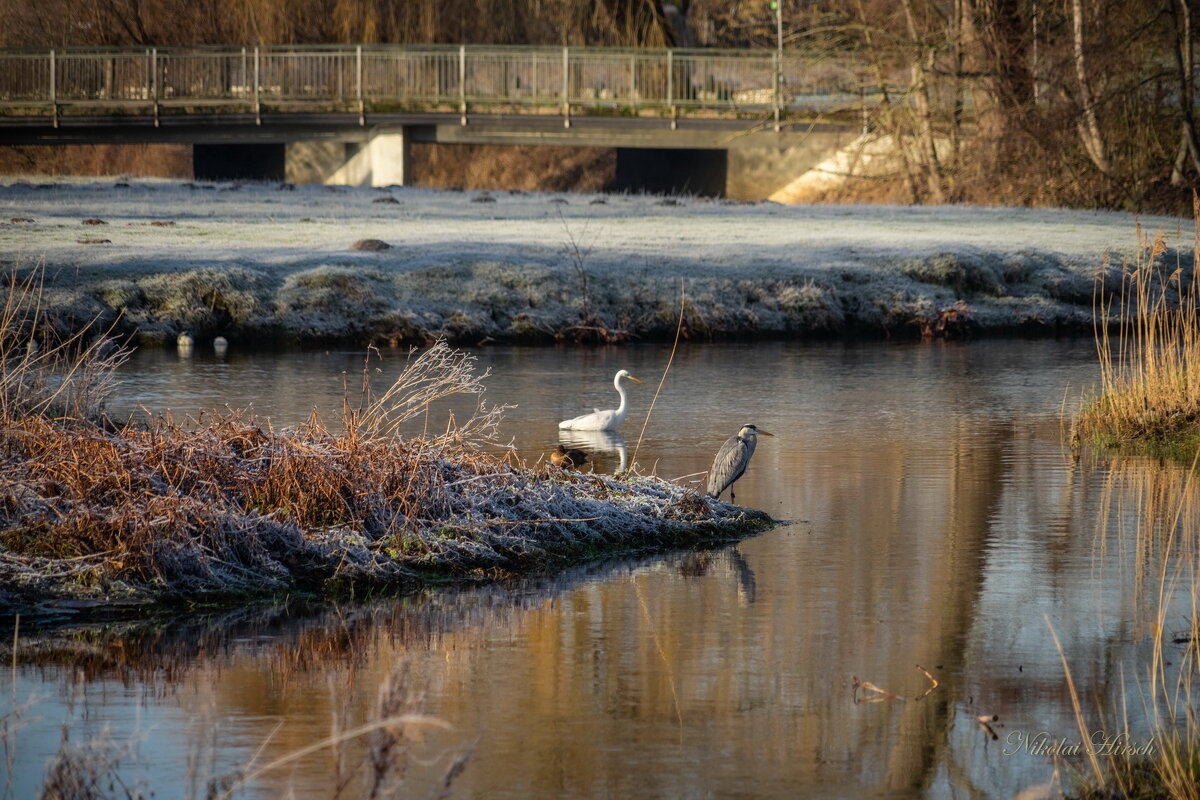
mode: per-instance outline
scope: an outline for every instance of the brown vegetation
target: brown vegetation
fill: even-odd
[[[184,145],[63,145],[59,146],[36,146],[0,147],[0,174],[81,175],[124,175],[144,177],[193,178],[191,147]]]
[[[543,0],[535,5],[527,0],[496,0],[483,4],[470,0],[242,0],[223,3],[180,0],[118,0],[98,4],[69,0],[46,0],[35,8],[19,0],[2,0],[0,12],[6,23],[0,37],[0,46],[45,46],[122,44],[159,45],[234,43],[253,44],[301,44],[339,42],[388,43],[584,44],[664,46],[675,42],[660,2],[632,0]]]
[[[1160,234],[1152,239],[1138,228],[1139,246],[1134,263],[1125,265],[1119,294],[1106,293],[1102,284],[1097,289],[1097,342],[1101,371],[1100,394],[1083,408],[1074,424],[1073,439],[1106,445],[1133,446],[1190,460],[1200,447],[1200,290],[1193,265],[1200,257],[1200,237],[1192,254],[1192,265],[1162,263],[1166,247]],[[1116,319],[1115,341],[1107,322]],[[1195,206],[1200,220],[1200,199]]]

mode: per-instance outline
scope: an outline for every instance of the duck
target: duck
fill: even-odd
[[[562,468],[573,468],[577,469],[581,468],[588,459],[588,454],[584,451],[577,449],[569,449],[560,443],[550,454],[550,460],[553,465]]]

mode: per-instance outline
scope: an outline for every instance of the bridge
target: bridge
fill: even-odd
[[[0,144],[184,143],[192,145],[198,179],[246,178],[373,185],[405,184],[408,177],[411,142],[599,146],[617,148],[618,182],[631,189],[678,190],[745,199],[762,198],[854,138],[880,93],[862,78],[863,65],[848,57],[815,52],[589,48],[575,47],[333,45],[299,46],[0,50]]]

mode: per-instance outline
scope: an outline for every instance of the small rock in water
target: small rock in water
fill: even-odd
[[[194,344],[194,340],[190,333],[186,332],[181,332],[177,337],[177,346],[179,350],[191,350]]]
[[[379,239],[363,239],[355,242],[351,245],[351,249],[363,251],[368,251],[375,252],[390,249],[391,245]]]

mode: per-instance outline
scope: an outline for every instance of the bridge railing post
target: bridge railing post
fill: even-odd
[[[360,126],[365,126],[365,101],[363,91],[363,69],[362,46],[358,44],[355,49],[356,65],[356,97],[359,113],[359,122]]]
[[[666,92],[666,100],[670,115],[670,126],[673,131],[677,128],[677,110],[674,99],[674,54],[673,50],[668,49],[666,53],[666,69],[667,73]]]
[[[256,125],[261,125],[260,82],[261,84],[261,56],[259,46],[255,46],[253,52],[253,77],[254,81],[253,90],[253,97]]]
[[[460,45],[458,55],[459,96],[460,118],[460,125],[466,126],[467,122],[466,80],[466,54],[465,45]]]
[[[52,47],[49,53],[49,96],[52,107],[53,127],[57,129],[59,122],[59,118],[57,100],[57,79],[56,52]]]
[[[150,70],[148,90],[152,100],[153,108],[153,121],[154,127],[159,127],[160,123],[159,114],[159,88],[158,71],[157,48],[151,48],[150,53]]]
[[[564,128],[570,128],[571,124],[570,111],[570,76],[569,47],[564,46],[562,49],[562,96],[563,122]]]

